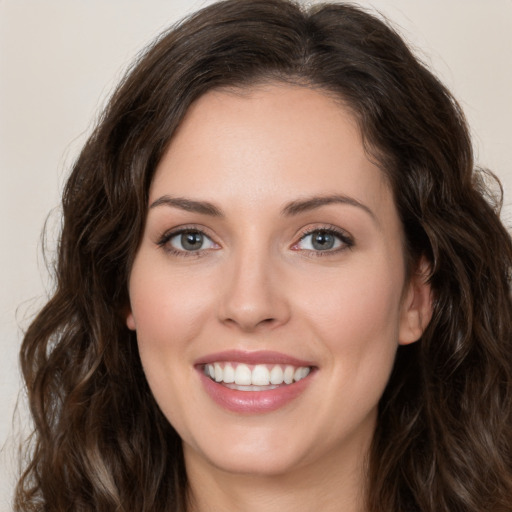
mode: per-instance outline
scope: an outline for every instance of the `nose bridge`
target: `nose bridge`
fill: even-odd
[[[237,325],[241,329],[249,331],[265,326],[275,326],[287,321],[289,313],[284,291],[279,286],[278,277],[279,273],[277,257],[270,248],[255,236],[233,249],[225,277],[225,284],[220,311],[220,319],[224,322]]]

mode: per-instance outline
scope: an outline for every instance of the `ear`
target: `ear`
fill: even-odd
[[[423,256],[419,262],[415,271],[411,276],[404,292],[401,310],[398,341],[400,345],[405,345],[410,344],[416,341],[420,338],[431,319],[433,306],[432,301],[431,288],[428,282],[428,278],[431,268],[429,263]]]
[[[129,329],[135,331],[136,329],[135,319],[134,318],[131,307],[129,304],[123,311],[123,316],[125,319],[126,324]]]

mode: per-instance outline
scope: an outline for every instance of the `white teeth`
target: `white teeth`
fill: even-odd
[[[253,391],[255,392],[262,391],[262,387],[260,386],[255,385],[245,386],[239,386],[235,384],[227,384],[226,387],[237,390],[242,391]],[[278,388],[280,386],[268,386],[263,389],[267,390],[270,390]]]
[[[309,368],[305,367],[300,367],[296,369],[294,375],[294,380],[297,381],[298,381],[304,378],[309,374],[310,370]]]
[[[217,363],[215,363],[214,366],[214,377],[216,382],[221,382],[223,379],[223,371],[221,366]]]
[[[292,384],[295,371],[295,369],[291,366],[286,366],[285,370],[284,371],[284,382],[287,384]]]
[[[234,389],[238,389],[256,391],[266,389],[273,389],[284,383],[288,385],[301,380],[307,376],[310,372],[310,367],[296,367],[289,365],[284,366],[260,364],[253,366],[252,370],[248,365],[240,363],[227,363],[223,364],[217,362],[212,364],[206,364],[204,367],[204,374],[219,383],[229,384]]]
[[[277,365],[272,368],[272,369],[270,373],[270,383],[276,385],[282,384],[284,380],[282,368]]]
[[[235,381],[235,371],[233,367],[229,364],[227,364],[224,368],[224,372],[223,379],[224,383],[234,383]]]
[[[265,365],[256,365],[252,372],[251,384],[259,386],[264,386],[269,385],[270,381],[270,373],[268,369]]]
[[[250,369],[247,365],[243,364],[239,364],[235,371],[235,383],[238,385],[251,385],[252,381],[252,373]]]

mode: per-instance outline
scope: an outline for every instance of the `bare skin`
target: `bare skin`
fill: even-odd
[[[215,91],[207,93],[192,106],[159,165],[150,189],[149,209],[145,233],[131,273],[129,288],[131,305],[126,324],[137,332],[140,354],[149,385],[161,409],[182,438],[193,512],[224,511],[364,511],[365,461],[375,428],[378,402],[388,380],[397,347],[418,340],[431,315],[430,293],[419,272],[406,280],[402,228],[389,186],[381,170],[368,160],[357,125],[349,113],[328,96],[308,88],[279,84],[269,84],[239,92]],[[238,357],[256,357],[256,365],[272,367],[274,354],[300,361],[309,373],[298,383],[278,385],[285,399],[269,409],[257,392],[209,378],[207,360],[221,368],[239,365]],[[258,407],[231,398],[251,392]],[[289,389],[301,390],[286,399]]]

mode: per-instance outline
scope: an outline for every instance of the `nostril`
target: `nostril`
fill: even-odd
[[[225,319],[224,322],[227,324],[235,325],[245,330],[250,331],[258,329],[260,327],[270,327],[272,324],[277,323],[277,319],[271,317],[262,319],[260,320],[252,318],[246,317],[243,318],[238,316],[239,317],[230,317]]]

